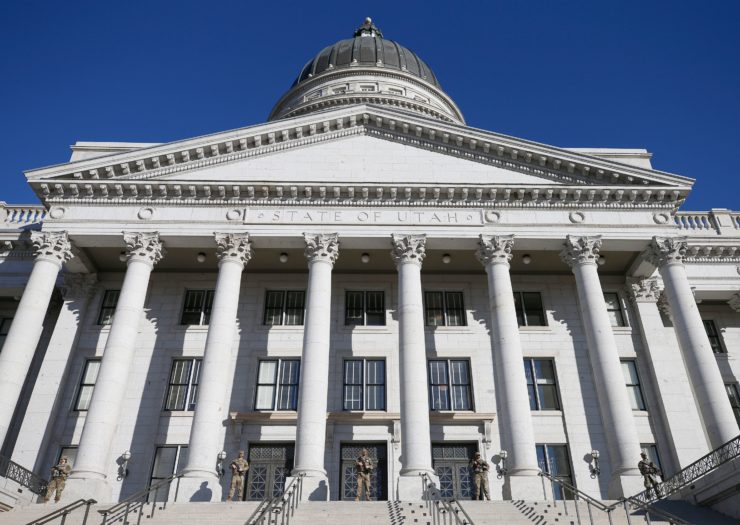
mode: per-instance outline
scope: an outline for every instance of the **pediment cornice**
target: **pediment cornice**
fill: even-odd
[[[604,201],[657,203],[672,202],[674,207],[683,200],[693,184],[694,180],[654,170],[646,169],[459,125],[449,124],[386,108],[361,105],[342,109],[272,122],[256,126],[25,172],[30,184],[45,202],[65,198],[108,198],[112,193],[119,197],[144,195],[152,199],[163,188],[171,188],[177,194],[177,175],[222,164],[356,135],[366,135],[542,178],[544,183],[538,188],[528,186],[524,189],[500,184],[489,187],[475,187],[453,180],[441,182],[436,191],[443,192],[453,188],[462,196],[481,195],[493,191],[495,195],[514,194],[521,200],[539,201],[542,195],[566,191],[586,202],[599,200],[604,192],[609,193]],[[255,181],[223,185],[232,198],[259,193],[268,187],[267,198],[285,198],[293,186],[288,178],[283,185],[265,184]],[[194,199],[224,193],[214,181],[192,182],[179,182],[181,194],[190,193]],[[350,193],[352,183],[340,184],[339,198]],[[399,181],[395,193],[407,194],[407,188],[414,188]],[[320,193],[322,184],[309,185]],[[336,194],[334,185],[329,191]],[[168,189],[164,198],[171,196]]]

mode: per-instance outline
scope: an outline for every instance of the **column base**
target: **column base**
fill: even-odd
[[[639,475],[620,474],[613,476],[608,485],[607,494],[608,499],[618,499],[634,495],[645,490],[643,478]]]
[[[303,477],[302,486],[300,497],[300,501],[329,501],[329,484],[327,475],[314,472],[309,472]],[[297,477],[291,476],[285,480],[285,488]]]
[[[506,476],[503,487],[503,496],[505,500],[516,500],[539,501],[551,498],[543,488],[543,478],[535,473],[527,474],[511,474]]]
[[[417,473],[408,473],[410,474],[400,475],[398,479],[397,490],[397,499],[400,501],[420,501],[424,499],[425,488],[421,476]],[[439,479],[437,475],[428,471],[427,474],[436,487],[439,487]]]
[[[115,503],[112,493],[110,485],[105,478],[68,478],[65,483],[65,487],[60,502],[63,504],[68,504],[80,499],[94,499],[99,504]],[[43,502],[43,495],[41,500]]]
[[[177,481],[173,482],[169,498],[171,501],[184,502],[218,502],[222,501],[222,488],[220,480],[217,476],[194,472],[192,476],[184,475],[180,480],[176,501],[174,498],[175,489]]]

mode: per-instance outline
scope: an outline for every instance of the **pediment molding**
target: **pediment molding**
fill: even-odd
[[[30,184],[43,200],[83,192],[90,197],[96,194],[96,189],[118,184],[136,188],[142,182],[168,186],[178,173],[191,172],[218,165],[352,136],[365,135],[538,177],[557,185],[581,186],[582,192],[613,190],[632,197],[627,199],[636,202],[649,191],[650,199],[664,191],[675,202],[683,200],[693,184],[692,179],[627,165],[586,155],[461,126],[449,124],[383,108],[364,105],[356,107],[282,120],[248,128],[57,166],[26,172]],[[247,189],[260,183],[250,182],[236,185]],[[458,186],[457,182],[445,182],[443,186]],[[186,183],[197,186],[201,183]]]

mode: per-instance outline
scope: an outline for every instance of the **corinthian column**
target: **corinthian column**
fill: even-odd
[[[223,446],[223,421],[227,418],[228,405],[227,394],[230,381],[230,364],[236,329],[236,320],[243,269],[252,257],[251,244],[247,233],[235,234],[216,233],[215,237],[219,264],[219,270],[198,386],[198,392],[188,448],[188,459],[180,489],[186,501],[201,501],[205,499],[200,495],[209,493],[201,489],[204,481],[211,494],[210,501],[221,501],[221,487],[216,469],[217,457]]]
[[[686,237],[672,238],[655,237],[646,255],[651,262],[656,265],[663,280],[674,328],[689,376],[706,434],[712,448],[716,448],[738,435],[738,427],[724,385],[722,378],[691,289],[683,262],[687,247]]]
[[[333,266],[338,256],[339,243],[337,234],[304,234],[306,244],[305,253],[309,267],[306,307],[306,311],[298,402],[298,416],[296,434],[295,467],[292,475],[305,474],[302,498],[313,500],[329,500],[329,484],[324,466],[329,368],[331,301],[331,279]]]
[[[601,245],[601,236],[574,237],[569,235],[561,255],[562,260],[570,265],[575,276],[582,319],[588,346],[590,360],[612,467],[608,493],[610,499],[631,495],[643,489],[636,467],[635,458],[639,458],[640,444],[625,384],[618,352],[597,271],[597,262]]]
[[[4,442],[22,389],[41,335],[44,320],[59,272],[63,264],[72,258],[72,252],[67,233],[63,232],[31,232],[31,238],[36,254],[34,265],[0,354],[0,431],[0,448]]]
[[[157,233],[124,233],[127,258],[127,268],[109,334],[106,343],[97,380],[80,439],[76,462],[67,484],[67,490],[71,493],[70,497],[91,497],[100,502],[111,501],[111,492],[107,475],[116,471],[115,457],[111,456],[110,446],[114,440],[122,403],[128,384],[128,378],[135,351],[136,336],[141,318],[151,272],[154,266],[164,256],[164,248]]]
[[[393,234],[391,255],[396,265],[398,273],[398,302],[400,389],[401,453],[401,469],[398,484],[398,500],[418,500],[422,498],[422,485],[418,475],[424,473],[433,476],[434,472],[432,467],[429,414],[429,402],[421,277],[421,268],[425,253],[426,235],[399,235]]]
[[[503,446],[509,453],[508,465],[509,475],[505,498],[517,500],[537,499],[541,497],[542,489],[539,477],[533,428],[523,363],[523,357],[509,269],[509,263],[514,242],[513,236],[489,236],[481,235],[476,256],[486,269],[488,283],[491,330],[497,396],[499,400],[500,428]]]

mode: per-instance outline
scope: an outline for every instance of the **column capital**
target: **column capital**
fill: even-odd
[[[93,291],[98,278],[96,273],[63,273],[61,291],[62,297],[66,300],[83,299],[88,297]]]
[[[658,267],[673,264],[682,264],[688,248],[687,237],[662,237],[654,236],[644,255],[649,262]]]
[[[31,241],[33,245],[36,257],[36,260],[45,260],[61,266],[73,257],[72,246],[66,231],[50,232],[43,231],[39,232],[31,232]]]
[[[740,313],[740,292],[738,292],[733,295],[727,303],[734,311]]]
[[[391,255],[396,265],[407,263],[413,263],[421,266],[426,254],[425,250],[426,236],[425,234],[412,235],[392,234],[391,239],[392,248]]]
[[[339,249],[339,241],[337,233],[325,234],[320,234],[304,233],[304,237],[306,245],[304,253],[309,262],[321,261],[330,263],[333,266],[338,257]]]
[[[244,267],[251,260],[253,253],[248,233],[220,233],[216,232],[214,235],[217,246],[216,252],[219,263],[226,261],[231,261],[239,263]]]
[[[479,240],[479,248],[476,250],[475,255],[482,265],[486,266],[489,264],[505,264],[508,266],[512,256],[512,251],[514,243],[514,235],[502,235],[498,236],[481,234]]]
[[[600,252],[602,241],[600,236],[577,236],[567,235],[564,247],[560,254],[561,259],[567,264],[572,267],[587,264],[596,264],[600,256]]]
[[[636,303],[645,302],[657,302],[662,294],[658,284],[658,279],[654,277],[649,278],[631,278],[627,280],[626,288],[628,296],[631,301]]]
[[[143,262],[152,266],[159,262],[166,253],[164,245],[160,239],[158,232],[123,232],[124,240],[126,247],[128,262],[137,261]]]

